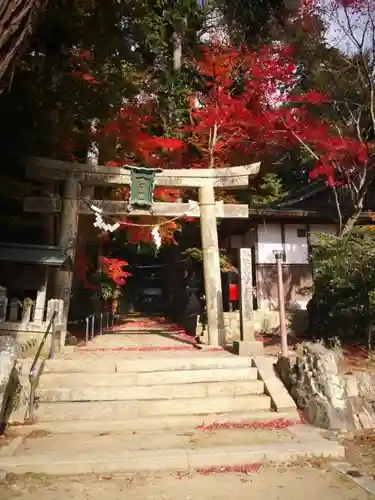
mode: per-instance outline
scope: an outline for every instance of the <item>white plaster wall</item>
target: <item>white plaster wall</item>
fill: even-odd
[[[285,227],[285,252],[286,258],[285,262],[288,264],[308,264],[308,234],[307,229],[305,224],[286,224]],[[297,234],[301,231],[304,232],[304,236],[300,236]]]
[[[281,224],[270,224],[266,223],[264,224],[259,224],[257,230],[258,234],[257,253],[257,263],[262,264],[275,264],[275,257],[273,253],[274,250],[283,250],[282,240],[281,233]]]

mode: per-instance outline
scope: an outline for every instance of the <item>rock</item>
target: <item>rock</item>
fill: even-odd
[[[358,378],[345,376],[341,369],[342,354],[340,350],[328,349],[320,343],[304,343],[299,346],[297,353],[295,364],[291,364],[290,360],[280,358],[276,365],[276,369],[281,379],[304,414],[306,421],[318,427],[333,430],[349,430],[368,429],[375,426],[375,414],[373,410],[373,402],[375,398],[375,379],[370,375],[365,373]]]
[[[78,345],[78,341],[77,337],[69,333],[67,333],[66,340],[66,345],[69,346],[74,346]]]
[[[292,369],[291,360],[288,358],[280,356],[275,366],[275,369],[281,380],[282,381],[289,392],[291,391],[292,385],[291,373]]]
[[[375,402],[375,377],[369,373],[363,372],[357,374],[356,379],[357,379],[358,395],[372,402]]]

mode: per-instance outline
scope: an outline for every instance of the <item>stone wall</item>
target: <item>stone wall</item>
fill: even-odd
[[[34,356],[44,336],[45,331],[13,331],[1,330],[1,324],[0,327],[0,344],[4,338],[12,337],[12,339],[18,347],[17,353],[18,351],[19,356],[24,357]],[[43,351],[43,354],[49,353],[51,344],[51,337],[49,336],[46,341]],[[40,326],[38,330],[41,330]]]
[[[17,344],[11,336],[0,337],[0,434],[4,431],[6,420],[7,422],[7,415],[9,411],[9,407],[11,404],[13,390],[11,388],[14,371],[16,367],[17,355]]]
[[[279,332],[279,311],[263,309],[253,310],[254,320],[254,329],[257,334],[270,334]],[[233,312],[224,312],[224,322],[226,339],[227,343],[231,343],[236,340],[240,340],[240,320],[239,311]],[[290,332],[300,334],[306,330],[307,326],[307,312],[304,310],[297,310],[292,312],[287,313],[288,324]],[[202,323],[198,316],[196,327],[196,336],[198,336],[205,340],[207,339],[207,328]]]
[[[276,365],[277,372],[298,406],[302,411],[307,422],[318,427],[328,429],[367,429],[375,427],[374,403],[375,399],[375,379],[372,375],[365,373],[354,376],[345,376],[342,367],[342,352],[338,349],[328,349],[320,343],[304,343],[298,347],[295,362],[292,362],[288,359],[279,359]]]
[[[307,303],[312,298],[312,288],[313,282],[311,264],[289,264],[283,263],[282,267],[285,299],[285,305],[287,310],[292,310],[305,308]],[[256,269],[257,292],[258,302],[260,308],[276,307],[278,303],[278,296],[276,264],[257,264]]]
[[[3,433],[8,422],[20,423],[24,423],[28,410],[28,403],[30,394],[29,373],[30,363],[23,364],[20,358],[33,358],[39,345],[34,339],[30,339],[24,343],[18,344],[12,336],[0,336],[0,435]]]

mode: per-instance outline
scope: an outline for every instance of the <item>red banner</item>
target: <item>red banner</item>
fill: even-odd
[[[239,300],[238,291],[238,285],[234,284],[229,284],[229,299],[232,303],[232,301],[237,301]]]

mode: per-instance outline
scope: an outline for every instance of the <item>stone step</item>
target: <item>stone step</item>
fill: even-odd
[[[104,401],[149,400],[157,400],[161,399],[166,400],[176,400],[188,398],[235,397],[246,395],[259,394],[264,394],[264,382],[257,380],[246,381],[197,383],[181,384],[177,386],[169,385],[138,386],[92,387],[72,388],[72,387],[40,389],[36,392],[40,402],[49,401],[47,402],[59,401],[63,402],[74,401]]]
[[[146,372],[175,371],[222,369],[237,368],[248,368],[252,366],[252,359],[248,357],[243,357],[219,353],[215,353],[215,355],[207,356],[189,356],[163,357],[159,358],[153,357],[142,357],[130,359],[124,359],[123,357],[106,355],[80,359],[59,359],[47,360],[45,364],[44,373],[123,373]]]
[[[219,468],[264,463],[294,462],[299,459],[322,457],[340,459],[344,458],[344,447],[336,443],[317,438],[313,433],[310,440],[279,439],[275,437],[273,442],[253,443],[250,438],[247,445],[237,445],[195,446],[191,444],[175,448],[161,447],[154,449],[128,449],[125,440],[113,435],[112,440],[102,449],[103,439],[109,436],[90,436],[84,442],[79,436],[73,435],[54,442],[53,436],[38,439],[30,439],[28,443],[21,443],[12,455],[0,457],[0,469],[6,472],[20,475],[29,473],[55,475],[100,474],[145,472],[156,471],[177,471],[188,472],[209,468]]]
[[[110,401],[41,403],[37,410],[36,415],[38,421],[73,421],[111,419],[123,420],[157,416],[188,415],[206,415],[214,413],[235,412],[243,412],[248,411],[250,420],[252,411],[263,410],[269,410],[271,406],[270,398],[265,395],[248,395],[236,397],[188,398],[169,400]]]
[[[204,415],[186,415],[168,416],[168,415],[127,420],[121,420],[117,418],[113,420],[107,419],[99,420],[77,421],[41,422],[30,425],[16,426],[15,428],[18,434],[24,435],[33,432],[40,433],[69,434],[74,433],[81,434],[94,432],[101,434],[110,432],[129,431],[157,430],[162,429],[187,428],[193,429],[199,426],[204,425],[217,424],[230,422],[238,424],[252,422],[259,422],[288,421],[292,423],[297,423],[301,420],[297,411],[277,412],[266,410],[258,410],[260,411],[242,412],[244,413],[234,412]]]
[[[144,372],[124,373],[44,373],[40,380],[39,385],[40,389],[55,388],[71,388],[101,387],[110,386],[114,387],[123,386],[144,386],[199,383],[211,382],[257,380],[257,369],[246,367],[234,367],[236,368],[206,369],[195,370],[161,371],[153,373]]]
[[[22,444],[17,450],[17,454],[24,455],[47,453],[55,456],[68,451],[71,456],[99,451],[104,453],[116,450],[128,451],[170,449],[197,447],[236,446],[283,441],[287,440],[297,442],[300,438],[291,431],[294,426],[272,429],[239,427],[235,428],[227,426],[213,431],[197,428],[178,427],[173,429],[143,430],[142,431],[122,430],[115,432],[98,433],[96,430],[82,434],[69,434],[41,433],[37,434],[36,432],[23,436]]]

